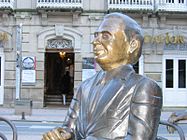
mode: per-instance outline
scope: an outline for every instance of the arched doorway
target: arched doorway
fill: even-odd
[[[42,57],[44,52],[44,57],[46,53],[63,51],[70,52],[68,51],[71,50],[70,53],[73,53],[74,55],[74,65],[76,65],[73,70],[74,78],[74,82],[73,86],[75,91],[76,89],[81,81],[82,81],[81,74],[82,76],[82,57],[81,52],[82,40],[82,36],[83,38],[82,32],[76,29],[63,26],[64,25],[60,25],[56,26],[55,24],[55,27],[48,28],[40,31],[37,35],[37,48],[39,53],[41,53]],[[44,67],[44,78],[43,80],[44,88],[40,90],[45,94],[43,94],[44,100],[43,104],[45,106],[47,102],[46,98],[46,96],[49,96],[46,91],[47,91],[46,76],[47,69]],[[46,58],[44,58],[44,65],[46,64]],[[59,34],[59,29],[60,27],[61,34]],[[49,97],[48,99],[53,99]],[[60,100],[58,96],[58,101],[59,100]],[[57,99],[54,99],[56,101]]]
[[[45,104],[46,106],[51,105],[69,105],[73,96],[74,82],[74,52],[71,43],[71,41],[66,39],[50,39],[52,40],[48,40],[48,45],[46,49],[45,56],[45,74],[44,78],[45,82],[44,81],[45,97]],[[66,73],[69,73],[68,80],[65,78]]]

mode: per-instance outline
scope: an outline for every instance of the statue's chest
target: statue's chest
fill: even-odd
[[[79,126],[79,130],[81,130],[81,134],[85,134],[89,132],[92,133],[92,132],[96,133],[99,127],[104,127],[102,132],[103,134],[103,131],[107,132],[122,131],[121,125],[127,124],[128,120],[130,104],[131,99],[133,92],[134,91],[128,88],[122,81],[118,80],[113,80],[109,82],[104,84],[102,84],[94,85],[94,87],[90,87],[90,90],[87,90],[87,95],[83,96],[82,100],[81,101],[80,113],[78,118]],[[123,131],[123,132],[127,132],[124,130],[127,127],[123,127]]]
[[[99,114],[100,117],[106,113],[111,111],[112,110],[118,110],[123,108],[124,104],[129,105],[130,103],[132,92],[128,86],[123,81],[116,79],[108,81],[105,83],[93,84],[92,87],[88,88],[91,89],[86,91],[88,92],[83,94],[86,94],[81,102],[81,106],[83,106],[79,109],[84,109],[80,111],[83,112],[85,112],[84,117],[86,117],[90,119]]]

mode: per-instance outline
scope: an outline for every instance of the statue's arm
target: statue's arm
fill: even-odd
[[[64,123],[62,127],[66,130],[72,133],[73,134],[75,130],[75,123],[77,119],[79,110],[80,97],[81,95],[80,96],[81,92],[81,86],[80,86],[74,95],[68,110],[67,115],[65,119]]]
[[[128,136],[127,135],[128,140],[152,140],[156,139],[157,132],[160,119],[162,103],[162,93],[160,88],[155,82],[148,79],[144,79],[139,82],[135,89],[135,93],[133,95],[130,110]]]
[[[45,133],[44,135],[43,133],[43,136],[42,140],[60,140],[58,139],[67,140],[71,140],[69,139],[73,140],[74,138],[75,124],[78,114],[79,108],[80,96],[81,92],[79,91],[81,91],[81,87],[79,87],[73,98],[70,106],[64,123],[62,127],[58,127],[50,131]]]

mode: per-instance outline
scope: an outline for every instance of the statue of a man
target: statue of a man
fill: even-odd
[[[112,13],[105,16],[104,19],[97,30],[94,34],[93,46],[93,50],[97,63],[101,66],[102,70],[92,77],[82,82],[74,96],[74,97],[69,108],[68,114],[65,120],[65,124],[60,128],[55,129],[43,135],[43,140],[62,140],[60,139],[90,140],[155,140],[156,138],[160,118],[162,103],[162,92],[158,85],[152,80],[136,73],[133,69],[132,65],[137,62],[141,54],[143,39],[141,28],[134,20],[124,14],[116,13]]]

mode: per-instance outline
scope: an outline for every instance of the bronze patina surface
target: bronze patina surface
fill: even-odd
[[[69,108],[65,123],[62,127],[50,131],[43,136],[43,140],[61,140],[63,139],[88,140],[155,140],[156,138],[161,113],[162,101],[162,93],[160,87],[152,80],[144,76],[137,74],[133,69],[132,65],[137,62],[141,54],[143,39],[142,30],[138,24],[131,18],[123,14],[117,13],[112,13],[105,16],[104,19],[95,33],[93,43],[93,48],[96,61],[101,66],[102,70],[92,77],[82,82],[76,92]]]
[[[173,112],[168,119],[168,122],[175,124],[180,121],[185,120],[187,120],[187,112],[185,111],[186,112],[176,113],[178,112]],[[175,129],[174,129],[171,127],[167,126],[167,129],[169,133],[174,133]]]

